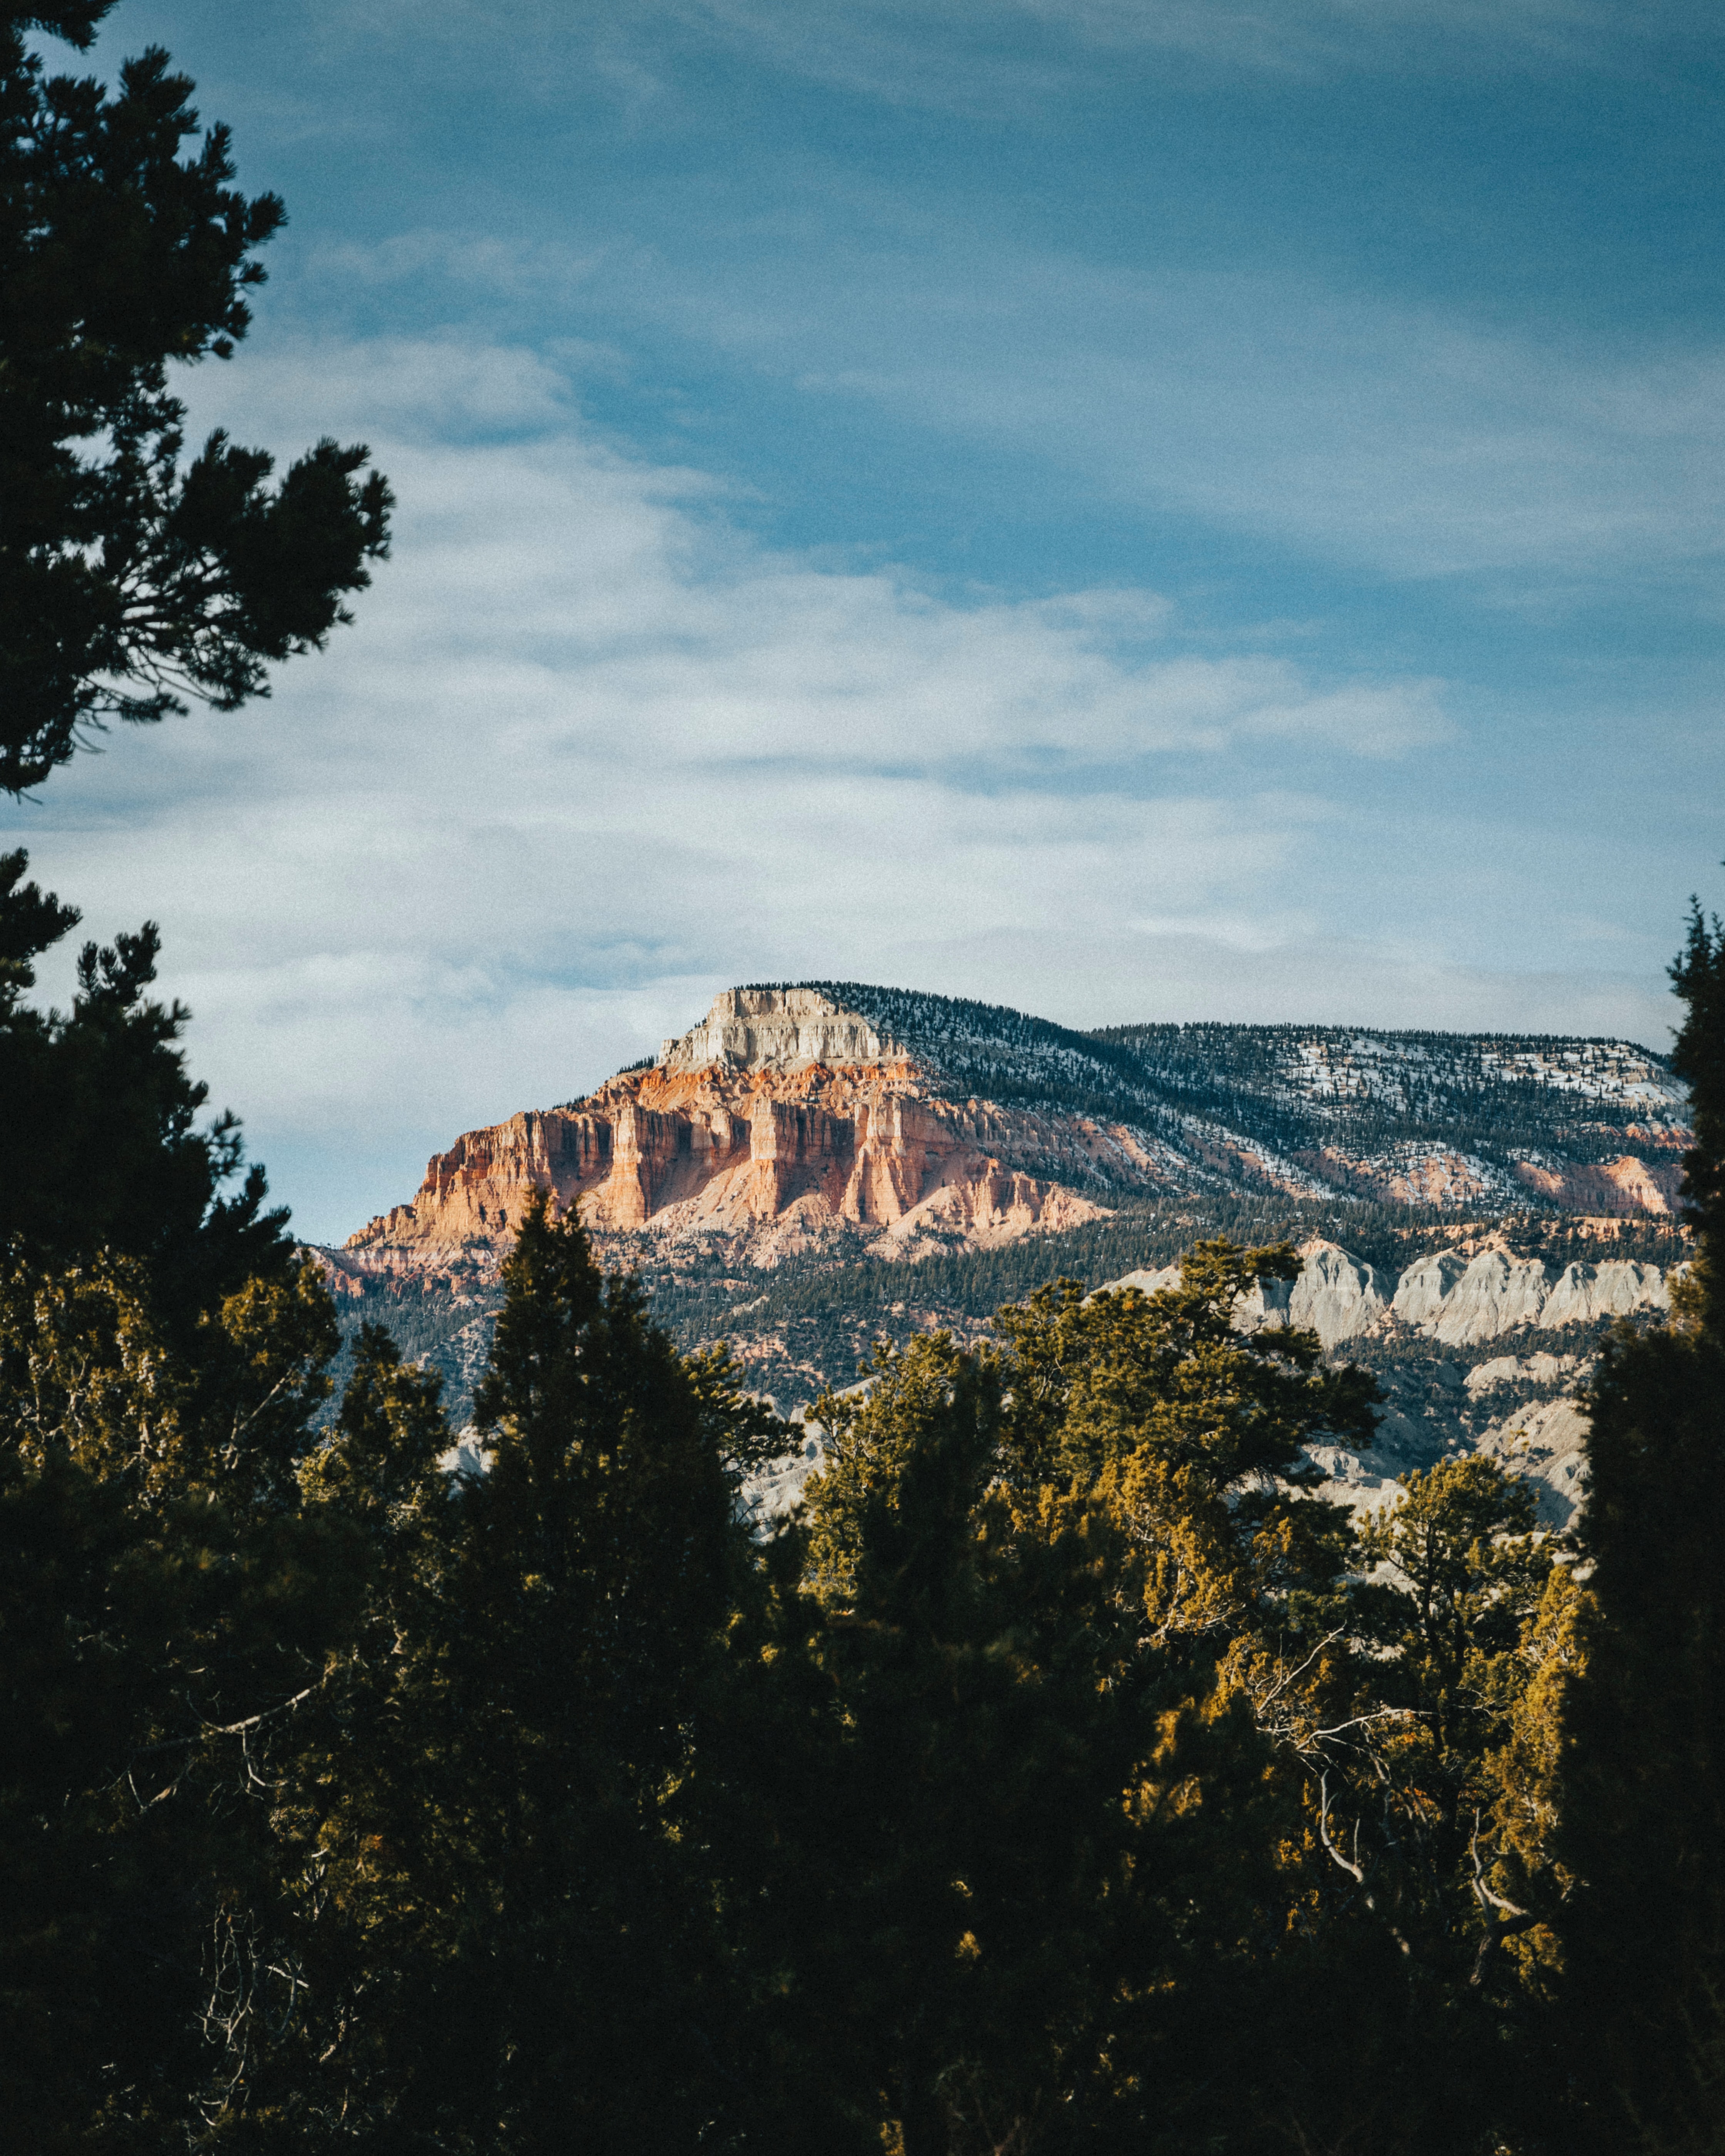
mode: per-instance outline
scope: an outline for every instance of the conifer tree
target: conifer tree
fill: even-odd
[[[1112,1995],[1129,1968],[1142,1979],[1165,1964],[1173,1930],[1153,1886],[1133,1862],[1156,1831],[1148,1755],[1170,1748],[1153,1713],[1138,1652],[1129,1553],[1101,1507],[1045,1490],[1016,1504],[997,1483],[1003,1410],[999,1367],[937,1335],[875,1357],[869,1397],[823,1401],[829,1464],[812,1500],[811,1558],[830,1614],[822,1655],[842,1703],[846,1732],[833,1796],[834,1825],[845,1855],[826,1980],[843,1988],[849,2021],[835,2056],[853,2064],[906,2156],[1033,2145],[1065,2146],[1111,2096],[1101,2066]]]
[[[1697,1237],[1698,1262],[1669,1330],[1609,1342],[1590,1391],[1589,1495],[1582,1539],[1592,1566],[1580,1631],[1586,1660],[1563,1704],[1560,1855],[1578,1879],[1565,1937],[1575,2132],[1588,2148],[1699,2156],[1725,2141],[1725,932],[1696,906],[1671,978],[1686,1010],[1671,1060],[1689,1086],[1696,1144],[1686,1160],[1686,1210]]]
[[[196,697],[224,711],[268,692],[267,664],[321,646],[388,547],[391,492],[362,447],[321,439],[271,486],[272,458],[214,433],[182,470],[184,406],[168,389],[167,363],[228,358],[251,321],[247,295],[264,277],[255,252],[285,221],[280,199],[236,192],[228,130],[213,126],[193,155],[179,154],[198,128],[190,83],[157,47],[122,64],[114,95],[92,79],[49,74],[25,40],[33,28],[86,50],[114,0],[5,0],[0,6],[0,790],[18,793],[40,783],[106,720],[154,721]]]
[[[1368,1439],[1372,1385],[1358,1373],[1324,1370],[1312,1336],[1278,1327],[1246,1334],[1233,1321],[1253,1282],[1293,1270],[1291,1251],[1241,1252],[1218,1244],[1192,1254],[1178,1290],[1090,1298],[1065,1282],[1000,1315],[1003,1353],[965,1354],[939,1337],[876,1356],[868,1392],[823,1401],[828,1461],[811,1496],[810,1565],[830,1612],[827,1647],[850,1732],[843,1820],[857,1896],[844,1928],[883,2110],[906,2150],[1248,2146],[1286,2097],[1286,2061],[1266,2032],[1291,2017],[1282,1974],[1290,1913],[1316,1887],[1286,1869],[1301,1832],[1300,1773],[1257,1717],[1250,1647],[1276,1631],[1298,1665],[1313,1661],[1348,1548],[1335,1509],[1307,1496],[1303,1444],[1327,1434]],[[1245,2017],[1260,2033],[1247,2068],[1220,2032]]]
[[[0,1120],[0,1230],[20,1255],[53,1266],[106,1249],[149,1262],[164,1322],[176,1311],[194,1324],[223,1296],[254,1276],[282,1276],[293,1261],[283,1210],[266,1211],[263,1171],[245,1171],[237,1121],[224,1113],[198,1127],[208,1089],[189,1077],[181,1043],[190,1014],[179,1003],[165,1005],[149,997],[160,941],[152,922],[105,947],[87,942],[78,959],[76,993],[69,1012],[40,1011],[25,999],[35,983],[35,962],[77,925],[78,911],[24,880],[28,859],[21,850],[0,855],[0,1094],[8,1111]]]
[[[574,1219],[553,1222],[541,1199],[525,1219],[509,1257],[491,1364],[474,1405],[487,1468],[430,1496],[424,1483],[424,1434],[402,1443],[426,1407],[372,1341],[329,1454],[316,1465],[320,1493],[400,1516],[410,1542],[382,1587],[398,1645],[383,1676],[388,1738],[366,1747],[324,1834],[356,1904],[360,1948],[343,2102],[372,2106],[405,2147],[681,2149],[722,2140],[742,2103],[740,2030],[720,1921],[725,1864],[705,1842],[698,1780],[706,1722],[719,1694],[726,1630],[752,1560],[736,1512],[736,1455],[747,1455],[765,1419],[711,1361],[692,1373],[647,1317],[633,1282],[602,1275]],[[363,1965],[388,1943],[382,1971]]]
[[[179,1327],[158,1324],[150,1267],[137,1259],[98,1257],[55,1273],[14,1260],[0,1276],[0,1617],[6,1641],[8,1772],[0,1792],[0,1954],[18,2042],[0,2091],[0,2143],[47,2149],[85,2146],[99,2126],[148,2147],[239,2105],[265,2026],[290,2004],[295,1979],[282,1957],[272,1804],[298,1742],[298,1711],[320,1688],[349,1619],[340,1548],[299,1507],[295,1476],[336,1338],[326,1295],[312,1271],[249,1283],[208,1313],[189,1351]]]

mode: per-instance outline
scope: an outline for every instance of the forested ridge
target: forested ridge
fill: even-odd
[[[1483,1457],[1439,1461],[1366,1525],[1315,1495],[1308,1445],[1370,1445],[1377,1383],[1297,1327],[1239,1330],[1240,1300],[1297,1264],[1285,1239],[1204,1234],[1162,1292],[1086,1297],[1082,1281],[1020,1282],[968,1345],[939,1330],[877,1350],[866,1389],[820,1399],[828,1459],[801,1517],[758,1538],[739,1517],[742,1479],[792,1440],[719,1349],[683,1353],[630,1276],[605,1272],[578,1222],[531,1210],[510,1253],[461,1466],[438,1378],[368,1326],[335,1386],[339,1326],[322,1278],[187,1065],[187,1012],[157,998],[152,926],[84,945],[69,1008],[42,1008],[35,968],[78,925],[17,850],[0,858],[0,2147],[46,2156],[711,2151],[1451,2156],[1717,2151],[1725,2136],[1725,1796],[1715,1738],[1725,1711],[1725,929],[1696,910],[1673,975],[1686,1014],[1672,1065],[1693,1103],[1687,1199],[1699,1256],[1666,1326],[1611,1338],[1590,1391],[1594,1498],[1577,1539],[1537,1532],[1529,1491]],[[330,629],[385,541],[387,491],[356,449],[313,458],[307,495],[211,445],[182,473],[163,366],[231,347],[278,209],[234,195],[224,136],[183,157],[191,85],[146,54],[113,95],[44,70],[23,42],[32,23],[86,44],[105,0],[0,9],[0,392],[9,478],[41,480],[3,539],[35,579],[31,633],[11,649],[0,784],[41,784],[98,721],[161,719],[182,692],[231,706]],[[67,278],[66,231],[113,231],[162,245],[150,311]],[[69,382],[135,412],[132,450],[61,393]],[[167,613],[130,608],[157,569],[186,567]],[[67,305],[32,314],[22,362],[14,297],[36,280]]]
[[[1599,1037],[1458,1034],[1430,1030],[1209,1023],[1111,1025],[1082,1033],[1004,1006],[847,981],[750,983],[755,988],[810,988],[869,1019],[883,1036],[938,1070],[956,1093],[1135,1122],[1147,1130],[1178,1134],[1187,1116],[1199,1116],[1290,1155],[1333,1145],[1371,1154],[1394,1145],[1427,1142],[1476,1146],[1493,1159],[1545,1147],[1600,1158],[1649,1137],[1671,1139],[1681,1127],[1681,1090],[1665,1055],[1636,1044]]]
[[[1514,1149],[1551,1147],[1594,1158],[1630,1143],[1631,1133],[1663,1132],[1681,1122],[1680,1094],[1665,1056],[1636,1045],[1607,1039],[1286,1025],[1235,1026],[1209,1023],[1105,1028],[1096,1038],[1129,1050],[1165,1094],[1291,1151],[1327,1142],[1368,1153],[1392,1144],[1431,1141],[1476,1145],[1496,1158]]]
[[[1163,1202],[1122,1204],[1106,1219],[987,1249],[921,1257],[837,1262],[823,1253],[783,1255],[771,1269],[755,1268],[721,1246],[660,1248],[646,1238],[615,1238],[608,1245],[610,1262],[639,1279],[655,1316],[685,1353],[725,1342],[784,1414],[806,1408],[827,1385],[850,1383],[860,1358],[883,1337],[899,1345],[932,1327],[968,1335],[1000,1308],[1063,1276],[1094,1289],[1130,1273],[1173,1265],[1198,1242],[1220,1235],[1245,1245],[1332,1240],[1391,1277],[1426,1254],[1490,1237],[1512,1251],[1553,1265],[1624,1257],[1670,1268],[1693,1255],[1681,1221],[1655,1216],[1585,1222],[1558,1214],[1520,1214],[1471,1222],[1434,1208],[1243,1198],[1224,1194],[1196,1194]],[[343,1371],[367,1323],[388,1330],[407,1358],[440,1372],[451,1417],[464,1420],[502,1291],[476,1266],[467,1271],[344,1278],[337,1308],[344,1341],[336,1368]],[[1397,1341],[1385,1353],[1430,1353],[1429,1342]],[[1521,1346],[1576,1347],[1574,1334]]]

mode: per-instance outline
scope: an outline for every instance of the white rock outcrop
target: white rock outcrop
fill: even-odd
[[[1476,1366],[1467,1373],[1465,1382],[1467,1393],[1476,1396],[1508,1383],[1530,1383],[1543,1385],[1552,1384],[1579,1368],[1579,1358],[1573,1355],[1556,1355],[1543,1352],[1524,1358],[1513,1356],[1500,1357]]]
[[[819,991],[803,988],[732,988],[716,996],[706,1019],[683,1036],[665,1042],[659,1061],[672,1070],[696,1070],[714,1065],[747,1069],[793,1068],[814,1063],[834,1065],[877,1063],[894,1052],[894,1045],[860,1014],[843,1009]]]
[[[1557,1274],[1538,1259],[1518,1259],[1502,1250],[1486,1250],[1467,1260],[1454,1250],[1434,1253],[1404,1271],[1390,1305],[1394,1315],[1411,1327],[1452,1345],[1473,1345],[1525,1325],[1548,1329],[1647,1310],[1668,1310],[1670,1292],[1661,1268],[1636,1260],[1573,1261]]]
[[[1669,1288],[1659,1266],[1633,1260],[1611,1260],[1595,1266],[1576,1262],[1565,1266],[1545,1301],[1539,1322],[1548,1327],[1627,1314],[1645,1308],[1669,1309]]]
[[[1450,1289],[1430,1330],[1446,1344],[1464,1345],[1490,1338],[1522,1325],[1538,1324],[1551,1286],[1549,1270],[1538,1260],[1517,1259],[1502,1250],[1483,1251],[1470,1260]]]
[[[1178,1286],[1181,1278],[1181,1266],[1177,1263],[1160,1269],[1137,1270],[1104,1285],[1093,1291],[1098,1295],[1136,1289],[1147,1297],[1163,1290]]]
[[[1467,1262],[1459,1253],[1445,1250],[1421,1259],[1401,1275],[1390,1305],[1393,1315],[1415,1330],[1434,1331],[1443,1313],[1445,1301],[1467,1270]]]
[[[1575,1399],[1565,1396],[1535,1405],[1507,1418],[1480,1437],[1477,1449],[1532,1487],[1538,1502],[1539,1525],[1560,1530],[1570,1527],[1582,1507],[1588,1483],[1585,1445],[1589,1429],[1587,1414]]]
[[[1391,1291],[1386,1276],[1335,1244],[1320,1240],[1303,1246],[1301,1271],[1292,1282],[1258,1282],[1241,1301],[1237,1320],[1244,1330],[1282,1322],[1316,1330],[1327,1349],[1373,1330],[1387,1317],[1449,1346],[1474,1345],[1527,1325],[1548,1329],[1670,1306],[1668,1282],[1659,1265],[1629,1260],[1569,1263],[1557,1273],[1542,1262],[1492,1250],[1469,1257],[1451,1250],[1430,1254],[1404,1270]],[[1176,1265],[1137,1270],[1106,1284],[1097,1294],[1135,1287],[1147,1296],[1179,1283],[1180,1268]],[[1512,1375],[1548,1375],[1532,1368],[1502,1370],[1504,1382]],[[1554,1358],[1540,1355],[1532,1363],[1543,1365]],[[1471,1385],[1500,1381],[1476,1376]]]
[[[1292,1325],[1315,1329],[1327,1348],[1368,1331],[1383,1316],[1389,1303],[1384,1276],[1375,1268],[1331,1242],[1317,1241],[1304,1246],[1302,1268],[1288,1298],[1287,1316]]]
[[[772,1462],[743,1480],[738,1497],[737,1515],[757,1535],[770,1534],[777,1522],[793,1512],[802,1501],[809,1478],[821,1471],[824,1455],[819,1434],[812,1430],[805,1435],[798,1450]]]

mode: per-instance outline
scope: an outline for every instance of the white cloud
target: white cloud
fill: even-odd
[[[934,439],[1009,452],[1073,494],[1153,518],[1173,511],[1346,571],[1389,578],[1468,578],[1497,607],[1656,578],[1681,583],[1697,564],[1710,593],[1725,541],[1725,348],[1715,341],[1627,349],[1377,293],[1331,289],[1315,275],[1145,262],[1127,267],[1024,246],[958,206],[932,223],[916,196],[809,170],[798,214],[769,209],[745,234],[710,228],[711,207],[688,198],[654,250],[625,237],[529,246],[424,230],[320,254],[311,268],[331,291],[351,274],[395,285],[431,275],[449,303],[580,292],[583,318],[610,320],[625,337],[670,333],[819,405],[858,408]],[[477,426],[488,411],[567,401],[565,382],[547,360],[485,347],[469,384],[452,362],[459,341],[434,365],[404,362],[423,398],[469,398]],[[561,355],[562,365],[618,379],[629,362],[609,344],[576,341]],[[1119,593],[1075,603],[1118,608]]]
[[[284,1148],[316,1233],[338,1234],[411,1188],[429,1145],[516,1109],[568,1097],[691,1022],[715,988],[737,979],[833,973],[991,996],[1081,1024],[1160,1014],[1527,1023],[1523,983],[1425,934],[1414,947],[1388,904],[1361,905],[1399,842],[1337,804],[1337,759],[1380,759],[1445,737],[1439,692],[1426,681],[1313,682],[1281,658],[1183,652],[1169,610],[1153,595],[1114,591],[959,604],[886,571],[816,567],[742,536],[702,475],[631,464],[583,434],[560,378],[539,360],[445,340],[248,364],[243,431],[293,448],[319,430],[366,434],[401,493],[396,554],[327,654],[285,669],[273,704],[116,737],[8,820],[97,934],[153,912],[167,936],[167,986],[193,1004],[195,1064],[246,1117],[264,1154]],[[1543,988],[1539,1012],[1638,1021],[1651,1004],[1632,980]],[[229,378],[201,377],[207,424]]]

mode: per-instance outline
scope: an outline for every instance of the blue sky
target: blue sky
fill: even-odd
[[[1484,0],[707,0],[583,7],[465,0],[121,0],[94,60],[164,43],[235,135],[243,183],[288,199],[251,339],[186,378],[195,419],[291,454],[324,431],[370,441],[401,495],[395,555],[327,654],[283,669],[270,704],[115,739],[5,819],[95,932],[159,916],[169,985],[195,1008],[194,1055],[311,1235],[336,1239],[413,1188],[428,1152],[468,1127],[578,1094],[742,979],[836,974],[993,998],[1082,1025],[1160,1016],[1668,1034],[1664,970],[1691,888],[1719,896],[1725,352],[1721,18],[1703,6]]]

